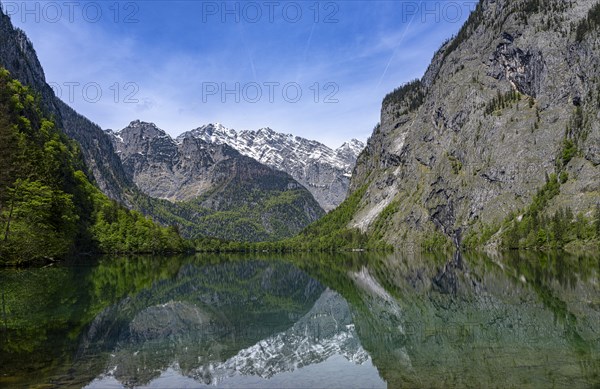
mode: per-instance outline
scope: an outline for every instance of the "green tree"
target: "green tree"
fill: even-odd
[[[0,263],[15,263],[33,261],[38,259],[63,257],[70,252],[81,250],[112,252],[118,251],[129,252],[183,251],[191,246],[181,238],[176,230],[161,227],[136,212],[132,212],[109,199],[96,188],[81,169],[85,169],[77,145],[64,134],[41,110],[39,98],[34,96],[30,90],[11,78],[6,69],[0,69]]]
[[[600,238],[600,203],[596,206],[594,222],[595,224],[595,233],[597,238]]]

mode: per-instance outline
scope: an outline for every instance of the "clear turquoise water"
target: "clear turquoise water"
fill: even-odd
[[[362,254],[259,256],[227,256],[205,255],[163,258],[147,257],[81,259],[39,269],[0,269],[0,387],[176,388],[213,387],[431,388],[466,387],[594,388],[600,386],[600,290],[598,257],[578,257],[561,254],[515,254],[493,257],[478,255],[378,255]]]

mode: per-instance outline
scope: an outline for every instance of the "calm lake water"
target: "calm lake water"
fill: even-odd
[[[38,269],[0,269],[0,387],[168,388],[221,387],[449,388],[454,387],[591,388],[600,386],[600,303],[599,258],[544,254],[516,254],[491,258],[480,255],[442,255],[305,254],[273,257],[204,255],[163,258],[144,257],[87,259]]]

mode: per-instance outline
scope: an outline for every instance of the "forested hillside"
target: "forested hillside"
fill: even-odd
[[[51,118],[41,110],[39,98],[18,81],[12,79],[8,71],[2,68],[0,74],[0,264],[16,264],[62,257],[74,252],[134,252],[179,251],[186,249],[186,244],[174,228],[160,227],[139,213],[130,211],[105,196],[89,180],[77,144],[66,137]]]

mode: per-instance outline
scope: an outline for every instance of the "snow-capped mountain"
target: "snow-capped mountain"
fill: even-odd
[[[323,210],[308,190],[284,171],[278,170],[242,154],[223,142],[207,142],[200,138],[190,136],[174,139],[154,124],[137,120],[118,132],[107,130],[126,175],[143,193],[154,198],[168,200],[171,204],[163,203],[159,207],[168,207],[168,211],[158,211],[155,205],[146,208],[155,219],[166,225],[175,224],[181,225],[182,233],[189,238],[198,234],[226,239],[245,241],[257,241],[292,236],[323,215]]]
[[[268,379],[283,372],[290,372],[308,365],[320,363],[335,355],[341,355],[347,360],[358,365],[367,361],[370,357],[361,345],[352,320],[352,315],[348,303],[338,294],[328,288],[315,303],[311,310],[288,330],[264,339],[252,346],[241,350],[234,356],[221,363],[204,365],[191,371],[188,375],[204,381],[209,378],[212,385],[220,383],[225,377],[229,377],[239,374],[248,376],[252,375]]]
[[[359,154],[365,146],[363,142],[353,139],[335,150],[319,142],[288,134],[279,133],[269,128],[263,128],[255,131],[251,130],[236,131],[217,123],[205,125],[180,135],[177,139],[181,141],[189,136],[216,144],[227,144],[241,153],[278,170],[286,172],[308,189],[323,208],[328,211],[340,204],[346,197],[353,167]]]

